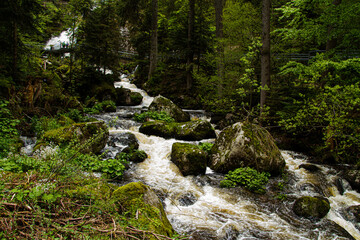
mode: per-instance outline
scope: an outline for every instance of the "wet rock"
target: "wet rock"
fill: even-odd
[[[239,232],[235,227],[231,226],[227,228],[226,228],[225,232],[225,236],[220,239],[222,240],[237,240],[238,238]]]
[[[297,199],[293,207],[293,211],[294,211],[296,215],[308,218],[313,218],[317,219],[322,218],[328,213],[330,209],[330,205],[329,201],[325,198],[321,197],[315,197],[305,196]]]
[[[74,123],[74,124],[45,132],[41,138],[37,142],[33,150],[36,150],[51,143],[58,145],[66,145],[75,140],[77,140],[79,144],[78,151],[82,153],[99,153],[105,146],[107,142],[109,136],[109,132],[107,127],[105,123],[101,121],[96,122]]]
[[[279,175],[284,169],[285,165],[285,161],[282,156],[271,135],[267,130],[257,125],[246,123],[236,123],[224,129],[220,134],[211,150],[211,157],[209,165],[210,168],[217,172],[224,173],[242,167],[251,167],[256,169],[261,172],[269,172],[273,175]]]
[[[201,230],[196,230],[190,234],[189,240],[216,240],[218,239],[216,235],[214,233],[209,230],[203,230],[199,229]]]
[[[125,148],[138,149],[139,145],[138,141],[136,137],[133,133],[127,132],[123,133],[113,134],[109,136],[108,145],[113,147],[117,147],[118,144],[122,145],[127,147]]]
[[[194,204],[197,200],[197,198],[191,193],[187,193],[182,195],[178,198],[179,205],[182,206],[189,206]]]
[[[175,143],[172,145],[171,160],[179,169],[184,176],[191,175],[196,175],[205,174],[206,170],[206,167],[208,159],[208,154],[202,150],[196,145],[185,143]]]
[[[133,222],[137,224],[143,228],[154,232],[160,234],[171,237],[175,232],[167,217],[162,204],[159,198],[152,189],[148,186],[140,182],[133,182],[126,185],[120,187],[114,191],[112,197],[122,213],[126,213],[127,218],[131,218]]]
[[[343,195],[346,190],[352,190],[351,186],[350,186],[349,182],[342,178],[338,177],[339,178],[336,178],[335,182],[335,186],[336,186],[340,194]]]
[[[153,101],[149,107],[149,111],[156,111],[160,112],[161,111],[165,112],[173,118],[178,122],[183,122],[190,121],[190,116],[189,114],[185,112],[170,100],[160,95],[156,97],[155,97]]]
[[[308,170],[306,171],[312,172],[316,172],[320,170],[321,169],[317,166],[313,164],[302,164],[298,167],[301,168]]]
[[[116,88],[116,105],[119,106],[135,106],[141,104],[143,98],[141,94],[137,92],[132,92],[128,89],[122,88]]]
[[[149,135],[153,135],[162,137],[167,138],[174,138],[182,140],[192,141],[196,141],[204,139],[212,138],[216,137],[215,131],[209,122],[204,120],[199,120],[195,121],[186,122],[178,123],[168,123],[161,121],[154,121],[146,122],[142,124],[139,130],[142,133]]]
[[[360,170],[347,170],[343,172],[345,173],[344,174],[343,178],[349,182],[352,188],[356,190],[358,192],[360,192]]]
[[[360,223],[360,205],[355,205],[357,206],[350,206],[350,207],[346,209],[347,215],[347,219],[351,221],[353,221],[359,223]]]

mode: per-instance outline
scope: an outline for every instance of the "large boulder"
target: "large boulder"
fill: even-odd
[[[162,137],[167,138],[173,138],[181,140],[194,141],[211,138],[215,138],[216,136],[215,131],[212,126],[208,121],[202,120],[196,120],[198,121],[193,121],[177,123],[173,122],[169,123],[162,121],[151,121],[143,123],[139,130],[142,133],[149,135],[153,135]]]
[[[107,127],[105,123],[101,121],[94,122],[76,123],[63,127],[55,129],[45,132],[41,138],[37,142],[34,150],[36,150],[43,146],[47,145],[51,143],[58,145],[66,145],[71,142],[75,141],[79,144],[78,151],[82,153],[99,153],[105,146],[107,142],[109,136],[109,132]]]
[[[113,198],[115,202],[119,207],[121,214],[126,214],[135,227],[139,227],[144,228],[159,234],[171,237],[175,232],[167,217],[162,204],[160,200],[153,190],[149,187],[145,185],[140,182],[133,182],[126,185],[120,187],[113,192]]]
[[[170,100],[160,95],[156,97],[155,97],[153,101],[150,105],[149,107],[149,111],[156,111],[161,112],[161,111],[165,112],[170,116],[175,119],[175,121],[179,122],[183,122],[190,121],[190,116],[189,114],[185,112]]]
[[[172,145],[171,160],[179,169],[184,176],[191,175],[198,175],[205,174],[208,158],[208,154],[204,151],[200,149],[197,145],[186,143],[175,143]]]
[[[116,105],[119,106],[134,106],[138,105],[142,103],[143,98],[141,94],[137,92],[132,92],[128,89],[122,88],[116,88]]]
[[[316,197],[305,196],[298,198],[295,202],[293,206],[293,211],[299,216],[305,217],[308,218],[313,218],[317,219],[322,218],[328,213],[330,209],[330,205],[329,201],[325,198],[321,197]]]
[[[234,170],[241,167],[250,167],[254,168],[260,172],[269,172],[274,175],[280,174],[284,169],[285,165],[285,161],[269,132],[265,129],[256,125],[248,123],[236,123],[224,129],[220,134],[211,150],[211,157],[209,165],[210,168],[217,172],[226,173],[231,170]]]

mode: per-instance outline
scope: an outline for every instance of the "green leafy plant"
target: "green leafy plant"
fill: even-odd
[[[199,148],[210,154],[212,146],[214,145],[213,143],[205,142],[200,142],[198,146],[199,146]]]
[[[5,157],[7,156],[9,152],[16,150],[15,146],[18,141],[18,136],[19,136],[18,132],[16,128],[19,123],[19,120],[15,119],[14,118],[11,113],[8,107],[9,102],[5,101],[0,101],[0,157]]]
[[[161,120],[167,122],[172,122],[176,121],[165,112],[158,112],[148,111],[140,114],[135,114],[134,119],[135,121],[140,122],[144,122],[147,120],[145,119]]]
[[[251,191],[257,193],[264,193],[265,191],[265,186],[268,182],[270,175],[269,173],[265,172],[259,172],[256,170],[252,168],[248,167],[244,168],[238,168],[233,171],[229,171],[229,172],[225,177],[223,181],[221,181],[220,186],[230,188],[228,187],[242,186]]]
[[[91,108],[84,108],[84,112],[90,114],[97,114],[101,113],[106,112],[116,111],[116,105],[113,101],[109,100],[105,101],[102,102],[98,103],[97,103]]]

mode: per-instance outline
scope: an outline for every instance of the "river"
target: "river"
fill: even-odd
[[[340,194],[335,185],[338,172],[329,166],[317,165],[320,170],[314,174],[300,167],[300,165],[308,162],[307,156],[289,151],[281,151],[286,163],[286,175],[288,179],[282,195],[287,197],[280,201],[248,193],[242,190],[219,188],[217,182],[224,176],[214,173],[209,167],[204,176],[191,176],[183,177],[179,170],[170,160],[172,143],[184,141],[145,135],[139,132],[139,124],[132,120],[131,116],[147,109],[153,99],[144,91],[138,88],[123,74],[121,81],[115,83],[115,87],[122,87],[141,93],[144,98],[142,105],[131,107],[117,107],[117,112],[98,115],[96,117],[108,123],[110,127],[110,136],[114,137],[128,132],[134,133],[139,142],[139,149],[145,151],[149,157],[142,163],[132,165],[126,174],[126,181],[141,181],[150,186],[161,196],[168,217],[175,230],[181,234],[189,234],[191,239],[222,239],[226,240],[255,239],[317,239],[321,240],[334,239],[360,239],[359,223],[350,221],[346,216],[347,208],[356,205],[360,205],[360,194],[354,191],[345,183],[345,193]],[[321,221],[314,221],[298,217],[292,211],[292,206],[296,198],[302,196],[323,196],[329,199],[331,206],[330,212]],[[115,156],[124,146],[120,142],[116,142],[114,147],[107,146],[111,156]],[[189,111],[194,118],[209,119],[203,111]],[[214,139],[208,139],[203,141],[214,141]],[[270,181],[279,181],[278,178]]]

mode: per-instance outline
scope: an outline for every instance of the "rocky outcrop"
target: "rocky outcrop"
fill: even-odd
[[[178,123],[169,123],[162,121],[151,121],[143,123],[139,130],[142,133],[149,135],[153,135],[162,137],[167,138],[173,138],[181,140],[194,141],[211,138],[215,138],[216,136],[215,131],[209,122],[204,120],[196,120],[198,121],[193,121]]]
[[[285,165],[285,161],[282,156],[271,135],[266,129],[256,125],[248,123],[236,123],[224,129],[220,134],[211,150],[211,157],[209,165],[210,168],[217,172],[226,173],[231,170],[242,167],[250,167],[262,172],[269,172],[273,175],[279,175],[284,169]]]
[[[71,125],[55,129],[45,132],[41,138],[37,142],[34,150],[36,150],[51,143],[58,145],[66,145],[70,143],[75,141],[79,144],[78,151],[82,153],[99,153],[105,146],[109,136],[109,132],[107,127],[104,122],[100,121],[95,122],[75,123]]]
[[[175,121],[179,122],[183,122],[190,121],[190,116],[189,114],[185,112],[170,100],[160,95],[156,97],[155,97],[153,101],[149,107],[149,111],[165,112],[170,116],[175,119]]]
[[[137,92],[132,92],[128,89],[122,88],[116,88],[116,105],[119,106],[135,106],[141,104],[143,98],[141,94]]]
[[[179,169],[184,176],[191,175],[198,175],[205,174],[208,158],[208,154],[202,150],[196,145],[185,143],[175,143],[172,145],[171,160]]]
[[[298,198],[295,202],[293,207],[293,211],[299,216],[305,217],[308,218],[313,218],[317,219],[322,218],[328,213],[330,209],[330,205],[329,201],[325,198],[321,197],[316,197],[305,196]]]
[[[126,185],[120,187],[114,191],[112,197],[122,213],[126,213],[127,218],[129,218],[133,220],[134,227],[139,227],[147,229],[156,233],[171,237],[175,232],[167,217],[162,204],[160,200],[153,190],[149,187],[139,182],[133,182]]]

